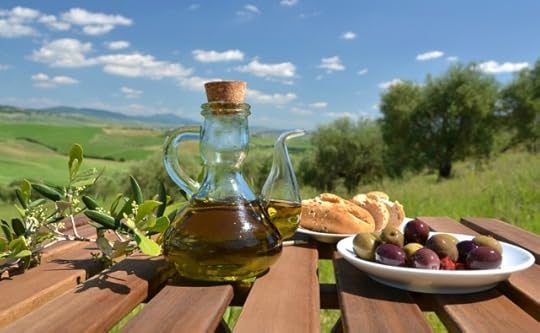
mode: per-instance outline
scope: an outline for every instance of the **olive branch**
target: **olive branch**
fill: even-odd
[[[175,211],[167,216],[163,215],[170,201],[163,184],[160,184],[158,194],[151,199],[145,200],[139,184],[134,177],[130,177],[131,195],[117,194],[107,209],[93,198],[84,194],[102,175],[96,168],[81,170],[84,159],[82,145],[74,144],[70,150],[68,163],[69,181],[65,186],[56,186],[39,183],[33,183],[25,179],[15,191],[17,202],[15,206],[19,215],[10,221],[0,220],[0,226],[4,235],[0,234],[0,272],[10,265],[18,265],[25,269],[40,262],[42,250],[61,240],[94,242],[101,252],[93,254],[95,258],[102,260],[110,266],[117,258],[128,255],[138,250],[147,255],[155,256],[160,254],[161,235],[168,227]],[[81,236],[76,221],[76,216],[82,213],[88,217],[87,223],[96,228],[96,239]],[[65,227],[68,222],[69,228]]]

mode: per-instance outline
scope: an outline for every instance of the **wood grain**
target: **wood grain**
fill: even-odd
[[[511,224],[494,219],[484,218],[474,218],[469,217],[461,219],[461,222],[465,225],[481,233],[482,234],[491,235],[500,240],[517,245],[526,249],[532,253],[535,257],[536,263],[540,265],[540,236],[534,234],[519,228]]]
[[[432,331],[419,308],[408,292],[388,287],[371,280],[368,276],[345,261],[337,252],[334,259],[334,265],[336,273],[338,296],[342,313],[341,319],[344,332],[428,332]]]
[[[52,301],[48,303],[4,328],[1,332],[100,332],[108,330],[120,319],[130,312],[133,308],[155,292],[165,281],[168,276],[164,259],[160,257],[150,257],[139,255],[134,255],[113,266],[110,270],[105,271]]]
[[[229,285],[205,286],[185,286],[167,285],[149,302],[137,316],[130,320],[128,324],[122,331],[125,332],[138,332],[142,333],[155,331],[159,326],[159,332],[214,332],[219,325],[225,311],[233,296],[233,288]]]
[[[540,324],[506,297],[496,290],[491,290],[486,292],[472,294],[458,295],[434,295],[433,300],[439,309],[436,311],[439,317],[450,332],[540,332]]]
[[[23,316],[69,290],[73,288],[78,284],[86,280],[86,278],[99,272],[102,268],[102,264],[92,259],[90,253],[98,251],[94,244],[82,242],[70,242],[70,251],[62,254],[57,254],[56,258],[47,263],[42,264],[22,274],[14,276],[9,279],[0,282],[0,294],[2,297],[2,305],[0,309],[0,327],[6,326],[9,323]]]
[[[271,267],[270,271],[255,282],[245,303],[233,332],[293,332],[297,333],[306,332],[320,332],[320,314],[319,283],[317,275],[317,250],[312,247],[285,247],[278,261]]]

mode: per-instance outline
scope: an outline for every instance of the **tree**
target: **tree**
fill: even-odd
[[[530,151],[537,151],[537,143],[540,136],[540,60],[538,60],[532,69],[523,69],[514,80],[505,87],[501,93],[501,112],[500,117],[505,126],[514,132],[512,140],[510,144],[507,148],[520,143],[524,143]]]
[[[497,100],[498,86],[493,77],[481,73],[474,64],[453,66],[444,74],[436,79],[428,76],[424,85],[420,88],[420,97],[410,88],[407,112],[398,112],[400,107],[391,103],[400,103],[399,99],[391,99],[387,94],[397,94],[396,90],[404,90],[398,85],[392,87],[381,97],[388,102],[382,105],[384,117],[382,121],[387,128],[387,132],[392,131],[397,135],[403,136],[403,141],[385,141],[389,148],[398,151],[408,150],[412,153],[405,154],[407,160],[405,164],[407,168],[414,168],[425,167],[437,170],[440,178],[447,178],[451,176],[453,162],[470,157],[488,157],[493,146],[495,105]],[[395,147],[400,144],[405,146]]]
[[[403,171],[407,168],[416,168],[421,166],[416,165],[418,162],[418,157],[414,148],[410,146],[415,142],[407,142],[409,136],[405,135],[410,129],[410,120],[411,116],[417,109],[422,97],[422,91],[420,86],[408,81],[406,81],[392,87],[381,97],[380,110],[384,117],[380,122],[382,134],[385,145],[383,155],[384,163],[386,171],[390,176],[401,176]]]
[[[341,118],[330,124],[321,126],[312,134],[311,141],[315,151],[303,159],[300,164],[300,172],[301,178],[305,184],[311,185],[322,191],[333,191],[341,178],[348,192],[352,193],[361,181],[368,182],[382,178],[383,172],[382,157],[382,140],[379,128],[373,121],[361,120],[355,123],[349,118]]]

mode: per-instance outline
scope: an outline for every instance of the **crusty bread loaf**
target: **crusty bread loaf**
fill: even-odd
[[[389,195],[384,192],[380,191],[372,191],[367,193],[367,197],[368,197],[375,200],[389,200]]]
[[[387,225],[390,226],[398,228],[403,222],[405,217],[405,213],[403,207],[398,201],[392,202],[388,200],[382,200],[382,201],[386,206],[389,212],[389,220]]]
[[[324,193],[313,199],[302,200],[302,212],[300,225],[304,228],[319,232],[347,234],[352,234],[366,232],[371,232],[375,230],[375,221],[368,211],[349,201],[343,199],[336,195],[328,193]]]
[[[390,214],[385,204],[381,200],[373,199],[369,197],[365,194],[357,194],[352,198],[352,202],[367,210],[372,216],[375,222],[375,231],[380,231],[384,229],[389,222]]]

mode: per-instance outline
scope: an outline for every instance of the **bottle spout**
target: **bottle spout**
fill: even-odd
[[[290,139],[302,136],[305,134],[305,130],[296,129],[281,134],[276,141],[274,145],[273,162],[270,172],[263,186],[261,194],[262,199],[267,202],[272,200],[285,201],[299,204],[301,201],[299,189],[292,163],[289,156],[286,141]]]

